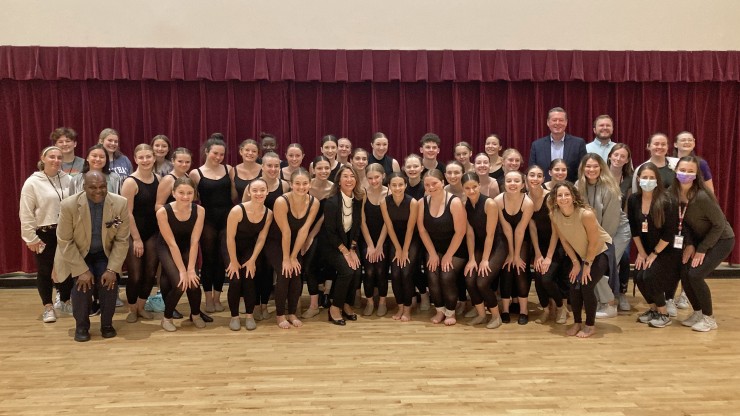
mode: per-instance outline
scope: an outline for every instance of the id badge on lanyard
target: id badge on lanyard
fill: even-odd
[[[688,204],[682,209],[679,204],[679,216],[678,233],[674,239],[673,247],[677,249],[683,249],[684,237],[682,234],[682,225],[687,206]]]

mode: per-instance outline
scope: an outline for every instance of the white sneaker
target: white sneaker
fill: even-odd
[[[422,311],[427,311],[431,308],[430,297],[429,293],[427,291],[427,293],[420,295],[421,299],[421,304],[419,309]]]
[[[620,311],[629,311],[631,310],[631,306],[627,298],[626,294],[622,293],[619,293],[618,307]]]
[[[690,307],[690,303],[684,291],[682,291],[680,295],[676,301],[676,307],[679,309],[687,309]]]
[[[62,309],[63,305],[63,302],[61,301],[60,294],[58,291],[55,296],[55,298],[53,306],[54,309]]]
[[[58,310],[66,314],[70,314],[69,315],[73,314],[73,310],[71,301],[69,299],[67,302],[63,302],[60,308],[58,308]]]
[[[57,318],[56,314],[54,310],[55,309],[45,309],[42,315],[42,319],[44,323],[52,323],[56,322]]]
[[[596,314],[596,318],[601,319],[609,318],[613,318],[617,316],[617,309],[616,305],[612,305],[606,304],[599,310],[597,310]]]
[[[672,317],[676,317],[678,312],[677,313],[677,308],[675,303],[673,299],[670,299],[666,300],[666,305],[665,305],[669,316]]]
[[[708,332],[712,330],[716,330],[718,328],[717,324],[715,320],[712,316],[708,316],[704,315],[702,320],[701,320],[692,326],[692,330],[700,332]]]
[[[659,328],[663,328],[672,324],[672,321],[668,315],[658,313],[657,316],[648,323],[650,327]]]
[[[125,304],[121,298],[120,299],[120,294],[117,294],[116,303],[116,308],[123,307]]]
[[[703,319],[703,313],[700,311],[694,311],[687,319],[681,322],[682,325],[687,327],[691,327]]]

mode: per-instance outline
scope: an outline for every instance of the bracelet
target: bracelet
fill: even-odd
[[[107,267],[106,272],[110,272],[116,274],[117,274],[115,271],[109,268],[108,269]]]

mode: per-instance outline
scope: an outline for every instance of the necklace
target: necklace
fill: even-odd
[[[61,180],[59,174],[59,172],[57,172],[57,178],[60,186],[58,192],[56,186],[49,176],[44,172],[44,174],[49,182],[52,186],[59,199],[59,201],[62,201],[64,193],[64,190],[61,184]],[[61,190],[61,195],[60,193]]]
[[[351,209],[352,207],[352,202],[350,199],[349,205],[346,204],[345,199],[343,196],[341,198],[343,206],[346,208]]]

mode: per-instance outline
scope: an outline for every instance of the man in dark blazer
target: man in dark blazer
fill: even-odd
[[[90,325],[89,310],[93,289],[99,294],[101,317],[101,335],[106,339],[117,335],[112,323],[117,295],[116,276],[122,272],[122,266],[128,252],[129,240],[129,218],[126,198],[108,192],[106,179],[101,172],[91,171],[84,174],[83,192],[75,194],[62,201],[57,230],[58,247],[55,256],[55,268],[59,279],[73,278],[75,283],[72,290],[73,314],[76,322],[75,341],[82,342],[90,340],[89,329]]]
[[[546,181],[550,181],[549,168],[551,161],[557,158],[561,158],[565,160],[568,168],[567,180],[574,182],[577,180],[578,168],[580,161],[586,153],[586,147],[584,139],[570,135],[565,133],[568,121],[567,114],[563,108],[559,107],[554,107],[548,113],[547,124],[551,132],[550,135],[538,139],[532,142],[529,159],[529,166],[536,165],[540,166],[544,172]]]

